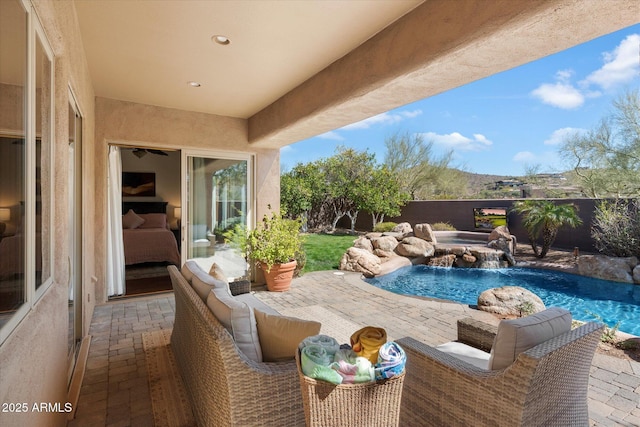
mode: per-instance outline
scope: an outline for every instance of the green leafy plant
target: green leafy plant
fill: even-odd
[[[587,310],[586,312],[597,320],[605,325],[604,331],[601,337],[601,341],[605,343],[615,343],[616,335],[620,325],[620,320],[612,327],[608,327],[610,326],[604,322],[603,318],[599,315],[595,313],[591,312]]]
[[[446,222],[438,222],[430,225],[433,231],[457,231],[455,227],[450,224]]]
[[[377,224],[376,225],[373,229],[374,232],[388,232],[392,230],[392,229],[398,224],[394,222],[381,222]]]
[[[301,223],[300,219],[290,219],[283,217],[281,213],[274,213],[270,216],[266,215],[256,228],[247,232],[245,227],[237,226],[231,231],[225,234],[227,242],[241,250],[245,257],[264,264],[268,273],[275,264],[287,263],[293,260],[305,260],[302,247],[303,238],[300,233]]]
[[[529,315],[534,313],[535,308],[533,303],[529,301],[525,301],[520,304],[517,307],[520,313],[520,317],[525,317]]]

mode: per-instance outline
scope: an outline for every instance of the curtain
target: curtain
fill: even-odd
[[[107,229],[107,286],[108,296],[125,295],[125,266],[122,230],[122,171],[120,151],[119,147],[114,146],[110,146],[109,150],[108,165],[108,206]]]

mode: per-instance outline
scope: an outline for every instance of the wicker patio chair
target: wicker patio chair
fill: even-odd
[[[587,398],[590,366],[604,326],[596,323],[588,323],[580,327],[555,337],[520,354],[510,366],[501,370],[484,370],[408,337],[397,341],[407,353],[406,375],[401,410],[401,426],[414,426],[587,426],[589,421]]]

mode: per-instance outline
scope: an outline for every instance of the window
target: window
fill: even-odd
[[[18,0],[1,0],[0,6],[0,343],[4,341],[38,297],[40,297],[52,282],[52,187],[53,65],[53,56],[35,14],[26,1]]]

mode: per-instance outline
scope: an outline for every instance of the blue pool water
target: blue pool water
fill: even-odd
[[[640,337],[640,285],[635,285],[608,281],[555,271],[514,267],[502,269],[446,268],[421,266],[406,267],[377,278],[367,279],[367,282],[380,288],[397,293],[429,297],[459,302],[465,304],[476,305],[479,294],[488,289],[505,286],[519,286],[529,290],[540,297],[547,307],[558,306],[570,310],[574,319],[586,321],[596,320],[592,313],[598,314],[610,328],[620,321],[620,330]]]

